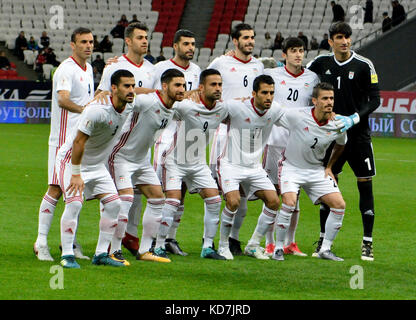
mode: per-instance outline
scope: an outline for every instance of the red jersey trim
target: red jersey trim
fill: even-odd
[[[302,70],[301,73],[300,73],[296,75],[292,73],[288,70],[286,66],[285,65],[285,69],[287,73],[288,73],[295,78],[296,78],[302,75],[305,71],[305,70],[302,66]]]
[[[267,112],[269,110],[266,110],[263,114],[258,111],[254,105],[254,98],[250,98],[252,99],[250,101],[253,108],[257,115],[261,116],[260,117],[264,116]]]
[[[249,57],[251,58],[247,61],[242,60],[238,58],[234,55],[233,57],[232,55],[233,58],[240,62],[245,64],[250,62],[252,59],[252,57]]]
[[[125,59],[136,67],[139,68],[143,65],[144,61],[144,60],[138,65],[130,60],[126,55],[127,54],[123,54],[123,56]]]
[[[184,67],[178,64],[172,59],[169,60],[175,65],[185,70],[186,70],[190,67],[190,63],[187,67]]]
[[[319,126],[323,126],[327,124],[328,124],[329,120],[328,119],[325,123],[321,124],[316,118],[314,114],[315,107],[314,106],[311,110],[312,114],[312,116],[315,121]]]
[[[73,61],[85,72],[87,69],[87,64],[85,64],[85,67],[82,67],[71,55],[70,58],[72,58]]]
[[[169,109],[165,103],[164,102],[160,94],[159,90],[156,90],[156,93],[162,103],[163,106],[167,109]]]
[[[216,104],[216,102],[214,102],[214,106],[213,104],[212,108],[208,108],[208,107],[203,99],[201,95],[199,96],[202,103],[206,108],[207,109],[211,111],[211,110],[215,108]]]

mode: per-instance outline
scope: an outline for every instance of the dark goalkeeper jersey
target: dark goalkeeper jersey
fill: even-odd
[[[320,78],[321,82],[327,82],[333,85],[335,89],[334,96],[334,112],[338,114],[349,116],[357,112],[360,117],[360,122],[348,130],[348,138],[354,141],[361,142],[367,142],[371,141],[370,130],[368,122],[368,117],[380,104],[380,96],[376,71],[371,61],[351,51],[352,55],[349,59],[343,62],[338,62],[333,53],[318,56],[307,65],[307,68],[315,72]]]

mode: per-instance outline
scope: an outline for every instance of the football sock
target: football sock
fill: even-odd
[[[245,217],[247,212],[247,203],[248,199],[245,197],[241,197],[240,201],[240,205],[235,215],[234,214],[233,226],[232,224],[231,230],[230,237],[236,240],[239,240],[239,233]]]
[[[331,245],[339,231],[342,226],[343,216],[344,218],[345,209],[337,209],[331,208],[330,213],[326,222],[326,228],[325,226],[326,231],[320,252],[323,252],[331,249]]]
[[[74,255],[73,246],[78,220],[78,216],[82,208],[83,201],[81,196],[76,196],[66,199],[65,208],[61,218],[60,224],[62,252],[62,256],[67,255]]]
[[[128,224],[127,222],[126,232],[135,237],[138,237],[138,226],[140,223],[142,204],[142,195],[139,190],[134,189],[134,195],[133,202],[130,208],[128,215]]]
[[[174,219],[172,225],[169,230],[167,238],[170,239],[176,239],[176,235],[181,219],[184,212],[184,205],[180,205],[177,210],[174,216]]]
[[[219,214],[221,207],[221,198],[218,194],[217,196],[206,198],[204,200],[204,207],[205,211],[204,218],[204,239],[203,248],[207,248],[212,246],[218,228],[219,220]]]
[[[266,233],[275,222],[277,213],[278,212],[264,206],[263,204],[263,208],[262,212],[259,217],[258,220],[255,230],[251,238],[248,243],[248,246],[254,246],[256,247],[260,245],[260,242],[263,238]]]
[[[118,222],[118,217],[120,210],[121,204],[121,200],[117,194],[110,194],[100,199],[103,209],[101,212],[101,216],[99,224],[99,235],[96,248],[95,255],[97,256],[103,253],[107,253],[110,244],[117,226]]]
[[[295,209],[292,214],[290,224],[286,234],[285,241],[285,246],[287,246],[295,242],[295,233],[297,228],[300,212],[299,210]]]
[[[128,221],[129,211],[133,202],[134,196],[126,194],[124,195],[120,195],[120,210],[117,218],[118,222],[111,242],[111,248],[110,253],[121,250],[121,243],[125,233]]]
[[[291,216],[292,214],[295,209],[295,207],[290,206],[283,204],[282,205],[277,218],[276,235],[276,249],[283,249],[284,242],[285,236],[286,238],[286,233],[290,225]]]
[[[54,213],[58,200],[53,198],[46,193],[44,196],[40,206],[39,212],[38,233],[36,244],[40,246],[47,246],[47,238],[51,225],[53,219]]]
[[[167,198],[163,207],[162,212],[162,218],[160,224],[156,242],[156,248],[160,247],[165,248],[165,241],[167,237],[167,235],[172,224],[174,219],[174,216],[180,204],[180,200],[172,198]]]
[[[220,234],[220,246],[226,246],[228,247],[229,240],[232,224],[233,226],[233,219],[237,211],[232,211],[230,210],[225,206],[223,210],[221,215]]]
[[[357,184],[360,196],[359,205],[361,213],[364,232],[364,237],[367,239],[371,238],[371,240],[366,241],[372,241],[372,235],[373,228],[375,215],[374,208],[374,201],[372,187],[372,181],[357,182]]]
[[[162,216],[162,208],[163,210],[165,199],[148,199],[147,202],[146,208],[143,215],[143,221],[142,238],[140,242],[139,254],[143,254],[151,250],[153,240],[156,239],[160,224]]]

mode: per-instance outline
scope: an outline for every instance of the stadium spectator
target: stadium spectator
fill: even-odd
[[[0,69],[7,70],[11,68],[11,65],[9,60],[6,56],[6,52],[2,50],[0,50]]]
[[[14,53],[19,59],[24,60],[22,59],[24,58],[23,51],[27,49],[28,43],[24,33],[24,31],[21,31],[15,41],[15,48]]]
[[[317,50],[319,48],[319,44],[317,40],[314,36],[312,36],[310,44],[310,49],[313,50]]]
[[[31,36],[27,46],[28,51],[29,50],[35,51],[39,50],[39,47],[37,41],[33,38],[35,37]]]
[[[364,19],[364,23],[373,23],[373,1],[371,0],[367,0],[365,6],[363,8],[365,12]]]
[[[282,36],[281,32],[277,32],[277,33],[275,37],[274,43],[273,50],[280,49],[282,49],[282,44],[284,40],[284,38]]]
[[[98,73],[102,74],[105,66],[105,63],[101,56],[102,55],[97,55],[95,60],[92,63],[92,67],[97,69]]]
[[[56,56],[53,49],[50,47],[49,47],[45,49],[45,53],[46,61],[47,64],[50,64],[56,67],[59,66],[59,62],[56,60]]]
[[[127,27],[129,23],[125,14],[124,13],[121,17],[121,19],[119,20],[125,29]],[[137,17],[136,18],[137,20]]]
[[[110,40],[108,35],[106,35],[100,43],[99,45],[101,52],[112,52],[112,48],[113,44]]]
[[[110,31],[110,34],[115,38],[124,38],[124,32],[125,28],[122,21],[118,21],[116,26]]]
[[[345,20],[345,12],[341,5],[340,4],[336,4],[335,1],[331,1],[331,3],[333,14],[333,18],[332,22],[343,21]]]
[[[133,14],[132,19],[130,22],[130,23],[139,22],[140,22],[137,17],[137,14]]]
[[[306,51],[309,49],[309,44],[308,46],[309,41],[306,35],[302,34],[304,33],[300,31],[298,34],[298,38],[299,38],[303,41],[305,45]]]
[[[166,60],[166,57],[164,56],[163,49],[161,49],[160,54],[156,59],[156,63],[158,63],[158,62]]]
[[[393,12],[392,13],[392,26],[394,27],[398,25],[403,22],[406,18],[406,14],[403,6],[396,0],[392,1]]]
[[[38,56],[36,57],[35,66],[35,71],[41,74],[38,76],[43,77],[41,76],[43,73],[43,64],[47,63],[46,62],[46,58],[45,49],[41,49],[39,52]]]
[[[266,32],[265,35],[265,37],[263,41],[263,45],[262,45],[261,49],[272,49],[273,47],[273,41],[271,37],[269,32]]]
[[[93,36],[94,42],[94,47],[93,52],[101,52],[100,44],[97,38],[97,35],[95,35]]]
[[[94,83],[97,84],[99,83],[102,75],[102,72],[100,73],[96,66],[93,66],[93,73]]]
[[[328,51],[330,50],[330,46],[328,42],[328,35],[329,34],[325,33],[323,39],[320,44],[319,47],[319,49],[328,50]]]
[[[156,60],[154,56],[152,56],[151,51],[152,50],[148,49],[147,54],[143,57],[146,59],[153,64],[154,64]]]
[[[388,12],[383,12],[382,30],[383,33],[391,29],[392,27],[392,19],[388,16]]]
[[[50,40],[49,36],[48,36],[46,31],[43,31],[41,36],[40,39],[40,44],[42,48],[46,48],[49,47],[50,43]]]

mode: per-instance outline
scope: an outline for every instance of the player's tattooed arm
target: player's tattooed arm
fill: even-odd
[[[74,113],[81,113],[85,107],[77,104],[70,100],[70,92],[66,90],[60,90],[58,93],[58,103],[59,107],[60,107]]]

